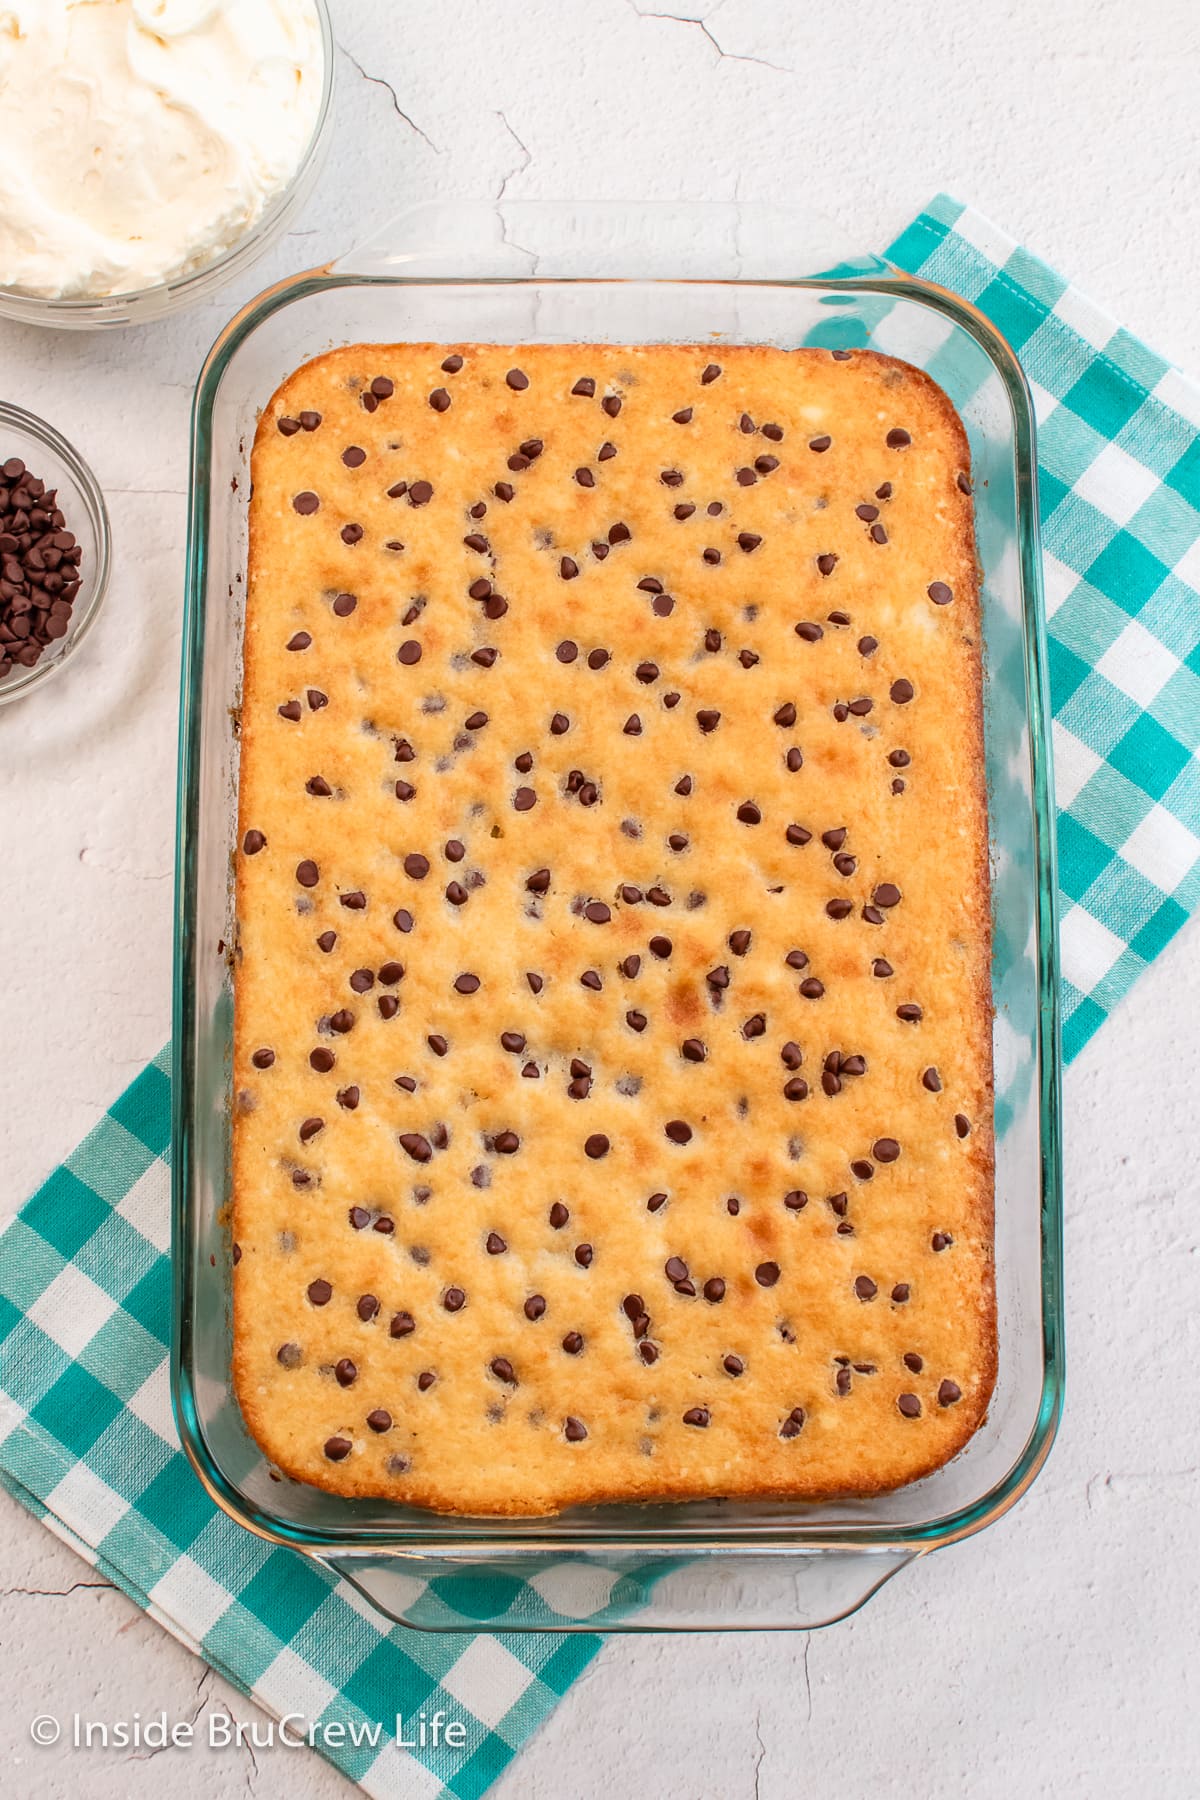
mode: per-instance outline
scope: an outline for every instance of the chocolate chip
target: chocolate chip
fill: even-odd
[[[780,1271],[778,1264],[772,1261],[766,1261],[758,1265],[755,1270],[755,1279],[759,1286],[766,1288],[772,1287],[779,1281]]]
[[[940,1253],[953,1245],[954,1240],[951,1234],[939,1231],[932,1234],[930,1241],[931,1249],[936,1253]]]
[[[295,873],[298,884],[306,888],[311,888],[317,885],[319,878],[319,870],[317,864],[311,860],[305,859],[297,865]]]
[[[610,1148],[610,1141],[606,1135],[596,1133],[589,1136],[584,1144],[585,1154],[592,1160],[599,1160],[606,1156]]]
[[[946,1378],[940,1384],[937,1391],[937,1399],[940,1406],[945,1407],[956,1403],[962,1398],[962,1391],[958,1384],[950,1378]]]
[[[896,1009],[896,1017],[904,1022],[919,1022],[923,1016],[923,1010],[917,1003],[904,1003]]]
[[[673,423],[685,424],[691,422],[693,415],[693,409],[690,407],[675,412],[672,416]]]
[[[302,491],[294,496],[292,504],[295,511],[302,516],[308,516],[313,514],[319,509],[320,503],[319,497],[311,491]]]
[[[915,1419],[921,1415],[921,1402],[915,1394],[909,1393],[903,1393],[898,1396],[897,1407],[904,1418]]]
[[[934,604],[941,606],[951,603],[953,596],[951,588],[943,582],[935,581],[927,587],[927,595]]]
[[[785,1195],[784,1200],[785,1208],[791,1211],[801,1211],[808,1205],[808,1194],[801,1190],[792,1190]]]
[[[403,865],[405,872],[411,879],[418,880],[424,879],[428,875],[430,866],[429,859],[421,853],[411,853],[405,856]]]
[[[340,1436],[332,1436],[325,1441],[323,1448],[325,1457],[332,1462],[339,1462],[348,1457],[353,1447],[351,1440]]]
[[[505,378],[509,388],[515,391],[523,391],[529,387],[529,378],[520,368],[513,368],[508,371]]]
[[[590,377],[580,377],[570,389],[571,395],[592,398],[595,394],[596,385],[594,379]]]
[[[261,1048],[254,1052],[251,1059],[254,1066],[260,1070],[266,1070],[272,1067],[275,1061],[275,1052],[268,1048]]]
[[[706,735],[714,731],[720,723],[721,715],[720,711],[713,709],[703,709],[696,713],[697,723],[701,732]]]
[[[866,1302],[872,1300],[876,1297],[878,1290],[877,1284],[867,1275],[861,1274],[854,1279],[854,1290],[858,1300]]]
[[[802,847],[811,841],[812,832],[798,823],[792,822],[786,829],[785,836],[788,843],[797,847]]]
[[[895,704],[906,704],[913,699],[915,691],[912,682],[905,678],[900,678],[892,683],[890,690],[890,697]]]
[[[332,1297],[332,1286],[326,1279],[316,1279],[307,1287],[307,1297],[311,1304],[318,1307],[326,1305]]]
[[[463,973],[455,978],[453,985],[455,991],[461,995],[468,996],[477,992],[481,984],[479,977],[472,973]]]
[[[959,1113],[955,1115],[954,1123],[957,1136],[961,1139],[965,1139],[969,1135],[970,1129],[970,1122],[964,1114]]]
[[[885,908],[892,908],[899,904],[901,897],[901,893],[898,887],[892,883],[884,883],[879,885],[874,889],[872,898],[876,905]]]
[[[814,977],[808,977],[800,984],[798,990],[801,996],[810,999],[818,999],[823,996],[825,990],[822,982]]]
[[[682,1422],[687,1425],[699,1428],[706,1428],[710,1422],[710,1414],[709,1409],[702,1407],[693,1407],[684,1412],[682,1416]]]
[[[564,1421],[563,1429],[566,1440],[570,1442],[580,1442],[586,1439],[588,1435],[587,1428],[579,1418],[569,1415]]]
[[[874,1141],[872,1148],[872,1154],[878,1162],[888,1164],[897,1160],[901,1153],[900,1145],[895,1139],[888,1137],[882,1137]]]
[[[685,1121],[676,1119],[668,1122],[664,1128],[666,1137],[676,1144],[683,1145],[690,1142],[693,1134],[691,1128]]]
[[[738,806],[736,816],[741,823],[748,825],[756,825],[761,823],[762,814],[760,809],[754,802],[747,801]]]

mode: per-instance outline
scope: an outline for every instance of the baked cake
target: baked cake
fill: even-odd
[[[872,352],[687,346],[405,344],[338,349],[296,371],[268,404],[254,445],[241,747],[233,1148],[236,1388],[249,1429],[277,1469],[323,1489],[460,1513],[534,1515],[589,1501],[865,1494],[913,1481],[958,1452],[985,1414],[994,1375],[989,899],[981,715],[980,618],[967,438],[945,394],[920,371]]]

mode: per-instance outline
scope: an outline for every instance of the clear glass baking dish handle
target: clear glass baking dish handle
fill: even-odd
[[[894,273],[878,257],[864,255],[843,226],[813,208],[735,202],[655,203],[504,200],[461,203],[424,203],[402,211],[330,267],[329,274],[368,280],[572,280],[713,280],[776,281]]]
[[[641,1546],[592,1554],[531,1556],[527,1550],[506,1557],[490,1549],[484,1555],[464,1544],[462,1552],[354,1554],[323,1558],[330,1570],[354,1585],[378,1612],[409,1628],[442,1632],[511,1632],[809,1630],[832,1624],[851,1615],[921,1551],[895,1547],[805,1550],[792,1545],[712,1555],[698,1546],[695,1555],[659,1552]]]

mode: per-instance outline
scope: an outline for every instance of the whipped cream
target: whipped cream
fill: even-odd
[[[313,0],[0,0],[0,285],[43,297],[105,296],[149,287],[204,267],[244,237],[296,172],[318,121],[324,71],[321,30]]]

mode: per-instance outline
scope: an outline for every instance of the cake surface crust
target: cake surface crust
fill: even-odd
[[[923,372],[875,353],[721,345],[447,345],[354,345],[297,369],[265,407],[254,446],[240,751],[233,1125],[234,1379],[247,1426],[277,1469],[323,1489],[453,1512],[529,1516],[600,1501],[879,1493],[929,1473],[961,1449],[985,1415],[995,1375],[990,931],[979,599],[967,437],[945,394]]]

